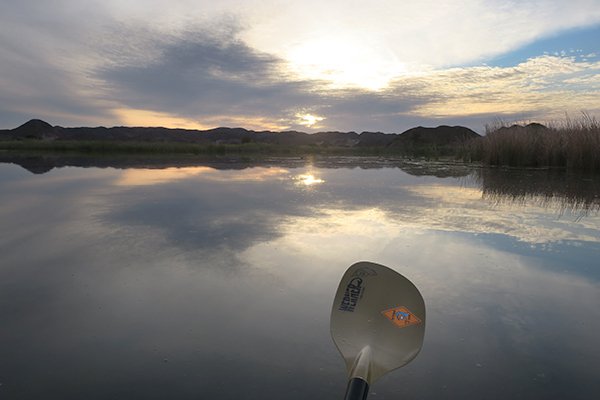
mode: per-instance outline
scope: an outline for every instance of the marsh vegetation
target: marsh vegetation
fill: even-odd
[[[43,154],[70,154],[102,156],[127,155],[206,156],[218,155],[285,156],[314,155],[336,155],[359,156],[395,155],[420,157],[428,159],[436,159],[440,157],[454,155],[455,151],[448,146],[438,146],[434,144],[429,144],[413,148],[377,146],[365,147],[321,146],[313,145],[286,145],[263,143],[226,144],[202,143],[123,141],[100,141],[60,140],[50,141],[34,139],[0,141],[0,150],[16,153],[36,155]]]
[[[560,167],[579,170],[596,172],[600,171],[600,123],[593,117],[583,112],[581,117],[577,119],[566,118],[563,122],[556,125],[547,127],[536,123],[532,123],[525,126],[515,125],[509,126],[501,121],[486,126],[486,135],[465,144],[463,158],[468,161],[480,161],[487,165],[501,165],[515,167]]]

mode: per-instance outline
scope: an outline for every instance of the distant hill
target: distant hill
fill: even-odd
[[[46,140],[129,141],[175,142],[196,143],[235,144],[250,142],[289,145],[306,145],[351,147],[402,146],[415,147],[433,143],[444,145],[480,136],[469,128],[458,126],[441,126],[434,128],[419,127],[410,129],[400,134],[376,132],[321,132],[311,134],[294,131],[277,132],[248,130],[243,128],[232,128],[222,127],[206,130],[173,129],[158,127],[84,127],[68,128],[51,125],[39,119],[34,119],[14,129],[8,130],[0,130],[0,139],[9,140],[33,139]]]
[[[387,145],[391,147],[406,146],[416,147],[433,144],[440,145],[451,145],[456,144],[480,137],[480,135],[468,128],[460,126],[449,126],[443,125],[435,128],[419,127],[409,129],[398,136]]]
[[[38,119],[32,119],[24,124],[12,130],[3,132],[10,132],[11,138],[14,139],[23,139],[27,138],[31,139],[50,140],[55,140],[59,138],[58,132],[52,126],[46,122]]]

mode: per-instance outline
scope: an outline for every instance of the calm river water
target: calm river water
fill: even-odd
[[[416,360],[382,377],[371,386],[369,399],[406,399],[597,399],[600,395],[600,180],[559,171],[485,169],[461,164],[388,159],[307,157],[257,161],[220,159],[207,161],[18,159],[0,162],[0,399],[343,399],[346,383],[345,365],[329,334],[329,316],[340,277],[351,264],[363,260],[384,264],[407,277],[417,286],[425,299],[427,314],[424,345]]]

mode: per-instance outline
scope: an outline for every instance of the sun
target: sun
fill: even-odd
[[[303,125],[310,127],[316,123],[321,121],[325,119],[324,117],[316,116],[310,115],[312,114],[308,114],[300,115],[302,114],[297,114],[297,115],[301,120],[300,124]]]

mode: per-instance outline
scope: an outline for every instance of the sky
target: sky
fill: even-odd
[[[59,126],[162,126],[172,128],[208,129],[223,126],[256,130],[341,131],[399,133],[416,126],[463,125],[480,133],[493,121],[556,123],[585,113],[600,118],[600,0],[343,0],[42,0],[0,0],[0,129],[12,129],[35,117]]]

